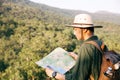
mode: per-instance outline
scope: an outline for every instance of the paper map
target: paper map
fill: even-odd
[[[44,68],[48,67],[55,71],[59,73],[64,74],[68,71],[74,66],[75,62],[75,61],[70,55],[69,57],[69,53],[63,49],[59,47],[57,48],[50,53],[42,59],[36,62],[36,64],[37,64],[42,67]]]

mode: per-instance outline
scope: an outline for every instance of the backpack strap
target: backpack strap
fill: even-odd
[[[103,42],[101,46],[100,46],[96,43],[98,42],[92,41],[89,41],[85,42],[85,43],[94,45],[102,54],[104,49],[104,45]]]

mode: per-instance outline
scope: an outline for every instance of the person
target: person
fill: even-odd
[[[58,73],[48,68],[46,68],[46,71],[45,69],[47,75],[51,77],[53,77],[59,80],[93,80],[91,79],[96,80],[98,80],[100,73],[101,66],[102,60],[102,54],[94,45],[90,44],[86,44],[85,42],[89,41],[93,41],[98,42],[96,43],[100,46],[102,45],[102,41],[98,39],[99,38],[95,35],[94,34],[94,28],[99,28],[103,26],[95,26],[93,23],[91,16],[88,14],[78,14],[77,16],[76,14],[74,21],[72,25],[68,25],[68,26],[73,27],[74,35],[76,36],[77,40],[82,40],[83,42],[79,50],[79,51],[78,55],[77,55],[73,53],[70,54],[70,56],[74,57],[75,61],[76,59],[76,63],[75,65],[71,70],[71,72],[69,72],[64,75]],[[107,48],[106,49],[107,51]]]

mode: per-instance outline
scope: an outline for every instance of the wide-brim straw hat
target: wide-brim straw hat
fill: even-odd
[[[102,28],[102,26],[95,26],[93,23],[91,16],[87,14],[78,14],[77,16],[76,14],[73,24],[69,25],[66,26],[71,27],[75,27],[86,28],[91,27],[98,28]]]

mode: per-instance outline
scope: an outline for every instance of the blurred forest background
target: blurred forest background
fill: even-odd
[[[61,47],[68,51],[73,51],[77,53],[79,50],[80,44],[77,44],[78,42],[73,34],[72,28],[65,27],[66,24],[71,24],[73,21],[75,15],[79,13],[87,13],[91,14],[94,20],[95,24],[98,24],[104,26],[102,29],[95,29],[95,34],[99,36],[109,48],[109,49],[113,49],[117,51],[118,52],[120,52],[120,23],[120,14],[111,13],[102,11],[94,13],[90,13],[86,11],[82,11],[70,10],[56,8],[48,6],[47,5],[34,3],[28,0],[0,0],[0,80],[43,80],[47,79],[45,74],[44,69],[35,64],[35,62],[41,59],[57,47]]]

